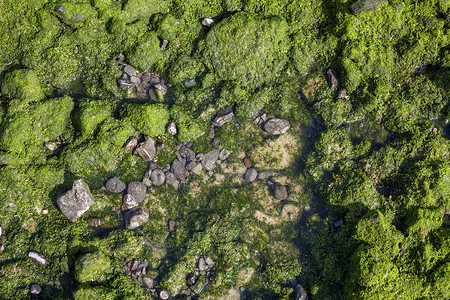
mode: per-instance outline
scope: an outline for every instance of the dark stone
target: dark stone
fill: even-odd
[[[343,226],[343,221],[344,220],[340,219],[338,220],[333,223],[333,227],[335,228],[339,228],[342,224]]]
[[[32,284],[30,288],[30,293],[33,295],[38,295],[42,292],[42,288],[37,284]]]
[[[253,182],[257,177],[258,174],[256,170],[252,168],[249,168],[245,174],[244,175],[244,179],[249,182]]]
[[[339,89],[337,97],[340,99],[344,99],[348,98],[348,96],[345,89]]]
[[[209,132],[209,138],[213,139],[215,136],[215,131],[214,126],[211,126]]]
[[[284,119],[272,118],[267,121],[264,125],[264,130],[268,133],[272,135],[279,135],[285,133],[290,127],[290,122]]]
[[[149,215],[148,211],[147,211],[143,208],[139,206],[133,208],[124,213],[125,224],[128,229],[134,229],[144,224],[148,221]]]
[[[333,88],[337,86],[338,86],[339,82],[338,79],[337,74],[334,69],[329,68],[326,73],[327,77],[327,81],[329,88]]]
[[[287,189],[286,186],[282,185],[278,183],[275,183],[274,186],[274,197],[278,200],[286,200],[288,197]]]
[[[246,168],[250,168],[252,167],[252,163],[250,159],[247,157],[246,156],[243,160],[244,165]]]
[[[124,182],[119,179],[119,178],[115,176],[113,177],[112,177],[106,182],[105,187],[109,192],[116,193],[120,193],[124,190],[126,186]]]
[[[93,197],[87,184],[83,180],[79,179],[74,181],[72,189],[62,195],[58,197],[57,202],[59,208],[62,214],[66,217],[72,222],[74,222],[83,214],[88,210],[90,206],[94,204]]]
[[[184,167],[184,166],[178,159],[174,159],[171,166],[171,170],[176,178],[180,180],[182,180],[188,177],[189,173]]]
[[[376,7],[387,0],[359,0],[352,4],[350,7],[353,12],[353,13],[357,14],[363,11],[367,11],[375,9]]]
[[[214,22],[215,21],[211,18],[204,18],[203,20],[202,18],[201,24],[204,26],[209,27],[213,26]]]
[[[226,107],[226,108],[219,110],[212,122],[212,125],[219,127],[223,126],[224,124],[231,121],[234,115],[231,108],[230,107]]]
[[[120,88],[130,88],[134,87],[134,84],[128,80],[124,79],[120,79],[118,80],[117,81],[117,82]]]
[[[136,153],[145,161],[149,161],[153,158],[156,153],[155,141],[151,138],[147,136],[146,135],[145,140],[145,141],[139,144],[135,150],[135,154]]]
[[[165,175],[163,171],[159,169],[157,169],[152,171],[151,178],[152,181],[155,186],[161,186],[165,181]]]
[[[172,184],[176,181],[176,177],[175,177],[174,173],[170,172],[165,172],[165,183],[169,185]]]
[[[180,155],[182,158],[186,158],[187,161],[191,161],[195,159],[195,152],[184,145],[181,145],[180,149],[179,150]]]
[[[137,181],[133,181],[128,184],[127,192],[134,197],[135,200],[139,203],[143,201],[145,197],[146,191],[147,190],[145,185],[141,182]]]

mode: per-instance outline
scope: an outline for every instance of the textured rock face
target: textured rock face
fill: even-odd
[[[149,212],[147,211],[143,208],[139,206],[138,206],[127,211],[124,216],[125,222],[126,227],[129,229],[134,229],[142,225],[148,221],[149,216]]]
[[[264,126],[264,130],[268,133],[272,135],[279,135],[284,133],[290,128],[290,124],[289,121],[282,119],[272,118],[266,122]]]
[[[83,180],[79,179],[79,180],[74,181],[72,189],[62,195],[57,199],[57,203],[60,210],[62,214],[66,217],[72,222],[74,222],[88,210],[90,206],[94,204],[94,200],[89,188],[87,184]]]

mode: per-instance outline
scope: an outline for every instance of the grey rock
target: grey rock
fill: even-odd
[[[168,89],[168,88],[164,83],[160,82],[158,83],[157,83],[153,86],[157,89],[161,91],[163,95],[165,95]]]
[[[162,168],[163,172],[166,172],[170,170],[171,166],[168,164],[167,164]]]
[[[134,197],[135,200],[139,203],[143,201],[145,197],[146,191],[147,190],[145,185],[141,182],[137,181],[133,181],[128,184],[127,192]]]
[[[347,94],[346,90],[344,89],[339,89],[337,96],[340,99],[347,99],[350,97]]]
[[[148,221],[149,216],[149,212],[147,211],[143,208],[139,206],[131,209],[125,212],[124,216],[125,222],[126,227],[129,229],[134,229],[144,224]]]
[[[89,209],[90,206],[94,204],[94,200],[89,188],[87,184],[83,180],[79,179],[74,181],[73,184],[72,189],[68,191],[64,194],[58,197],[57,202],[59,208],[63,215],[68,218],[72,222],[74,222]]]
[[[119,53],[117,56],[117,60],[120,62],[123,62],[125,59],[125,55],[123,53]]]
[[[215,165],[215,163],[218,159],[220,152],[219,150],[215,149],[205,154],[201,162],[205,170],[210,171],[214,169]]]
[[[182,158],[186,158],[187,161],[191,161],[195,159],[195,152],[184,145],[181,145],[180,149],[179,150],[180,155]]]
[[[350,7],[353,12],[353,13],[357,14],[363,11],[373,10],[374,9],[379,5],[382,3],[388,1],[386,0],[359,0],[352,4]]]
[[[130,79],[131,82],[136,86],[140,85],[141,81],[139,77],[135,76],[131,76]]]
[[[218,138],[214,138],[211,143],[214,148],[217,148],[220,144],[220,140]]]
[[[152,182],[150,178],[149,177],[145,177],[142,179],[142,183],[147,187],[150,187],[152,184]]]
[[[267,121],[264,125],[264,130],[268,133],[272,135],[279,135],[285,133],[290,127],[290,122],[284,119],[272,118]]]
[[[123,198],[123,203],[124,205],[123,210],[127,210],[138,206],[138,203],[136,199],[130,194],[126,194]]]
[[[212,268],[214,266],[214,262],[212,258],[208,257],[206,257],[205,260],[206,263],[209,268]]]
[[[170,295],[169,294],[166,290],[161,290],[159,293],[159,298],[163,300],[167,300],[168,299]]]
[[[145,140],[145,141],[141,143],[136,147],[135,152],[136,153],[145,161],[149,161],[153,158],[156,153],[155,141],[151,138],[147,136],[146,135]]]
[[[177,133],[177,128],[175,122],[171,121],[167,124],[166,130],[168,134],[172,135],[176,135]]]
[[[169,42],[167,41],[169,40],[163,40],[163,41],[160,48],[161,48],[162,51],[166,50],[167,47]]]
[[[308,299],[308,296],[306,292],[303,287],[299,284],[298,283],[295,287],[295,299],[298,300],[304,300]]]
[[[132,137],[128,139],[124,146],[125,149],[129,151],[132,151],[137,147],[138,141],[136,137]]]
[[[137,76],[137,71],[130,65],[126,65],[124,68],[124,72],[130,76]]]
[[[194,161],[190,161],[186,163],[186,170],[191,171],[193,169],[197,166],[197,162]]]
[[[184,178],[188,177],[189,173],[184,167],[182,163],[177,159],[174,159],[171,166],[171,171],[172,171],[176,179],[181,180],[186,179]]]
[[[115,176],[113,177],[112,177],[106,182],[105,187],[109,192],[114,193],[120,193],[124,190],[126,186],[124,182],[119,179],[119,178]]]
[[[274,189],[274,197],[278,200],[286,200],[288,197],[287,189],[286,186],[282,185],[278,183],[275,183],[274,186],[273,191]]]
[[[57,5],[56,7],[55,5],[54,11],[58,13],[64,13],[66,9],[65,8],[63,5]]]
[[[344,220],[340,219],[338,220],[333,223],[333,227],[336,228],[338,228],[343,225],[343,221]]]
[[[152,278],[148,276],[142,276],[141,279],[142,283],[145,287],[151,289],[149,288],[153,288],[154,284],[154,282],[153,278]]]
[[[85,19],[86,16],[83,14],[81,14],[75,13],[71,18],[70,20],[81,20]]]
[[[203,169],[203,167],[201,163],[197,163],[190,171],[192,174],[196,175],[200,175]]]
[[[194,79],[189,79],[191,80],[187,80],[184,82],[184,86],[187,88],[195,87],[197,84],[196,80]]]
[[[209,138],[213,139],[215,136],[215,131],[214,126],[211,126],[209,132]]]
[[[189,285],[193,285],[195,284],[197,280],[197,276],[194,274],[192,274],[188,276],[187,280],[187,284]]]
[[[0,244],[0,253],[3,253],[5,249],[4,245],[2,244]]]
[[[219,127],[223,126],[224,124],[231,121],[234,115],[230,107],[228,107],[226,108],[218,111],[212,122],[212,125]]]
[[[38,295],[42,292],[42,288],[37,284],[32,284],[30,288],[30,293],[33,295]]]
[[[244,174],[244,179],[249,182],[253,182],[257,177],[258,173],[254,168],[250,168],[246,170],[248,171]]]
[[[160,166],[155,162],[149,162],[148,166],[148,170],[155,170]]]
[[[229,157],[230,153],[230,152],[224,149],[220,151],[218,159],[222,161],[226,160]]]
[[[117,82],[120,88],[130,88],[134,87],[134,84],[131,82],[127,80],[123,79],[119,79],[118,81],[117,79]]]
[[[176,180],[176,178],[174,174],[175,173],[169,172],[165,172],[165,183],[169,185],[173,184]]]
[[[203,18],[201,22],[203,26],[209,27],[213,26],[214,22],[215,21],[211,18]]]
[[[165,175],[163,171],[159,169],[157,169],[152,171],[151,178],[152,181],[155,186],[161,186],[165,181]]]
[[[48,263],[47,259],[44,254],[39,253],[32,251],[31,250],[28,254],[28,257],[34,261],[38,264],[43,267],[45,267]]]
[[[264,170],[266,171],[263,171],[259,173],[257,178],[259,179],[257,180],[262,180],[264,181],[268,179],[272,176],[272,171]]]
[[[207,265],[205,260],[204,257],[200,257],[198,261],[197,267],[200,272],[204,272],[207,268]]]

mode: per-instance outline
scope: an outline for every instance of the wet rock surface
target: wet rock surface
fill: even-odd
[[[72,189],[57,198],[57,204],[62,214],[66,217],[72,222],[74,222],[80,217],[88,210],[90,206],[94,204],[94,200],[89,188],[87,184],[82,180],[80,179],[73,182]]]

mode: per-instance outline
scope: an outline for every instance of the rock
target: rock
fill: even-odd
[[[182,163],[177,159],[174,159],[171,166],[171,171],[172,171],[176,179],[181,180],[186,179],[184,178],[188,177],[189,173],[184,167]]]
[[[42,288],[37,284],[32,284],[30,288],[30,293],[33,295],[38,295],[42,292]]]
[[[341,227],[339,226],[343,225],[343,221],[344,220],[341,219],[337,220],[337,221],[333,223],[333,227],[336,228]]]
[[[79,179],[74,181],[73,184],[72,189],[62,195],[58,197],[57,202],[59,208],[62,214],[66,217],[72,222],[75,222],[82,214],[88,210],[90,206],[94,204],[93,197],[87,184],[83,180]]]
[[[353,12],[353,13],[357,14],[363,11],[373,10],[374,9],[380,4],[386,1],[387,0],[358,0],[350,6],[350,7]]]
[[[144,224],[148,221],[149,215],[148,211],[147,211],[143,208],[139,206],[138,206],[129,210],[124,214],[125,224],[128,229],[134,229]]]
[[[188,161],[190,162],[186,163],[186,170],[190,171],[196,167],[197,166],[197,162],[193,161]]]
[[[173,220],[169,220],[168,223],[168,230],[171,232],[175,231],[176,226],[176,222]]]
[[[138,181],[133,181],[128,184],[127,192],[134,197],[135,200],[139,203],[143,201],[145,197],[146,191],[147,191],[146,186],[142,183]]]
[[[105,187],[109,192],[116,193],[120,193],[124,190],[126,186],[124,182],[119,179],[119,178],[115,176],[113,177],[112,177],[106,182]]]
[[[138,143],[138,141],[136,137],[131,137],[126,143],[124,146],[125,149],[129,151],[133,151],[136,147]]]
[[[189,171],[193,174],[196,175],[200,175],[203,169],[203,167],[201,163],[196,163],[195,167],[194,167]]]
[[[295,287],[295,300],[304,300],[308,299],[308,295],[307,294],[303,287],[299,284],[298,283]]]
[[[204,257],[200,257],[198,261],[197,267],[200,272],[202,272],[206,271],[207,267],[206,261],[205,261]]]
[[[215,137],[215,131],[214,126],[211,126],[209,132],[209,138],[212,139]]]
[[[264,125],[264,130],[268,133],[272,135],[279,135],[285,133],[290,127],[290,122],[284,119],[272,118],[267,121]]]
[[[131,194],[127,194],[123,197],[123,201],[124,207],[123,205],[124,211],[125,211],[138,206],[138,202]]]
[[[161,290],[159,293],[159,298],[163,300],[167,300],[168,299],[170,295],[169,294],[166,290]]]
[[[253,182],[257,177],[258,173],[255,169],[251,168],[250,167],[244,175],[244,179],[249,182]]]
[[[206,171],[210,171],[215,168],[215,163],[218,159],[220,151],[216,149],[204,154],[203,158],[201,162],[203,166],[203,167]]]
[[[252,163],[250,159],[247,157],[246,156],[243,160],[244,165],[246,168],[250,168],[252,167]]]
[[[202,19],[201,23],[203,26],[210,27],[214,24],[214,20],[211,18],[206,18]]]
[[[126,65],[123,70],[127,74],[131,77],[132,76],[137,76],[137,71],[130,65]]]
[[[130,80],[135,86],[139,86],[141,83],[141,79],[139,77],[135,76],[131,76],[130,79]]]
[[[134,87],[134,84],[128,80],[124,79],[120,79],[118,80],[117,81],[117,82],[120,88],[130,88]]]
[[[146,135],[145,140],[145,141],[139,144],[135,150],[135,154],[136,153],[145,161],[149,161],[153,158],[156,153],[155,143],[154,139],[147,136]]]
[[[155,162],[149,162],[148,166],[148,170],[152,170],[151,171],[155,170],[160,166]]]
[[[214,138],[212,141],[212,143],[211,143],[214,148],[217,148],[220,144],[220,140],[218,138]]]
[[[28,257],[34,261],[41,266],[44,267],[48,264],[48,262],[46,258],[43,254],[32,251],[31,250],[28,254]]]
[[[222,161],[226,160],[230,154],[230,152],[224,149],[220,151],[218,159]]]
[[[176,178],[174,174],[175,173],[169,172],[165,172],[165,183],[169,185],[173,184],[176,180]]]
[[[217,127],[221,127],[222,126],[226,123],[231,121],[234,115],[230,107],[225,107],[227,108],[218,111],[212,122],[212,125]]]
[[[152,184],[152,182],[150,178],[149,177],[145,177],[142,179],[142,183],[147,187],[150,187]]]
[[[268,178],[272,176],[272,172],[267,170],[266,170],[264,171],[263,171],[259,173],[257,178],[259,179],[257,180],[262,180],[264,181],[268,179]]]
[[[91,227],[98,227],[102,225],[101,219],[97,217],[92,217],[88,219],[88,225]]]
[[[333,69],[329,68],[326,73],[327,77],[327,81],[329,88],[333,88],[337,86],[338,86],[339,82],[337,77],[337,73]]]
[[[286,186],[282,185],[278,183],[275,183],[274,186],[273,190],[274,192],[274,197],[278,200],[286,200],[288,197],[287,189]]]
[[[195,284],[197,280],[197,276],[194,274],[190,274],[187,279],[187,285],[193,285]]]
[[[267,114],[263,113],[264,114],[261,114],[254,118],[253,121],[256,125],[261,125],[266,122],[268,118]]]
[[[151,178],[152,181],[155,186],[161,186],[165,181],[165,175],[163,171],[159,169],[155,169],[157,170],[152,171]]]
[[[151,289],[149,288],[153,288],[154,284],[154,282],[153,278],[152,278],[148,276],[142,276],[141,279],[142,283],[145,287]]]
[[[345,89],[339,89],[337,97],[340,99],[346,99],[350,96],[348,96]]]
[[[2,235],[2,227],[0,227],[0,238]]]
[[[190,79],[192,80],[187,80],[184,82],[184,86],[187,88],[195,87],[197,85],[197,81],[196,83],[195,79]]]
[[[189,148],[182,144],[179,150],[180,155],[182,158],[186,158],[187,161],[193,161],[195,158],[195,152]]]
[[[84,14],[80,14],[76,13],[69,19],[72,20],[82,20],[86,17],[85,16]]]
[[[168,134],[172,135],[176,135],[177,133],[177,128],[175,122],[171,121],[167,124],[166,130]]]
[[[167,47],[169,42],[167,41],[169,40],[163,40],[163,41],[160,48],[161,48],[162,51],[166,50]]]

